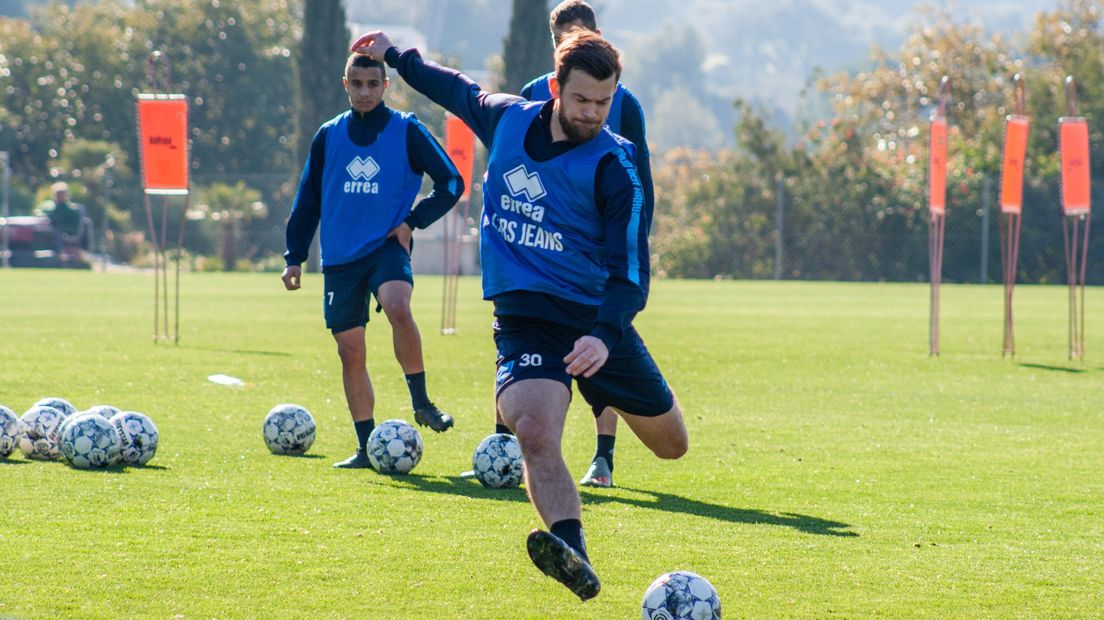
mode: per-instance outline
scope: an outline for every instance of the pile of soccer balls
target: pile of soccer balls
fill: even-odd
[[[121,464],[130,465],[146,465],[156,453],[159,437],[157,428],[149,417],[141,413],[130,411],[123,411],[108,405],[99,405],[80,412],[65,399],[52,397],[39,400],[19,418],[5,406],[0,406],[0,458],[6,458],[18,447],[27,458],[37,460],[62,460],[77,469],[99,469]]]

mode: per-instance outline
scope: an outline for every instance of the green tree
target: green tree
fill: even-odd
[[[219,252],[224,272],[237,270],[239,258],[251,258],[257,249],[250,248],[243,252],[239,245],[239,228],[242,223],[254,218],[263,218],[267,216],[267,207],[261,200],[261,193],[240,181],[232,185],[219,182],[199,190],[195,210],[217,225],[219,232]]]
[[[303,34],[295,55],[299,89],[299,104],[297,112],[297,128],[295,148],[300,168],[305,161],[314,133],[321,123],[348,108],[348,100],[341,86],[341,77],[349,51],[350,34],[346,25],[346,13],[342,0],[315,0],[306,3],[304,13]]]
[[[551,71],[553,64],[553,50],[548,27],[549,13],[547,0],[513,0],[513,10],[508,33],[503,47],[504,75],[503,92],[518,93],[525,84],[533,78]]]

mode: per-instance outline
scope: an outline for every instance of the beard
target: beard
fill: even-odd
[[[597,123],[592,126],[574,123],[566,116],[562,107],[558,110],[558,120],[562,129],[569,141],[575,144],[579,144],[588,141],[596,136],[601,130],[604,125]]]

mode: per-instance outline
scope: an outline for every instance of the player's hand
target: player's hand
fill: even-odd
[[[390,231],[387,236],[389,238],[395,238],[406,251],[409,256],[411,252],[411,246],[412,230],[409,225],[404,222]]]
[[[393,46],[391,41],[383,31],[373,31],[360,35],[351,46],[351,51],[366,55],[371,59],[383,62],[385,52]]]
[[[576,341],[573,349],[563,360],[567,364],[566,371],[571,376],[582,376],[588,378],[594,375],[604,365],[608,358],[609,352],[605,344],[601,339],[588,335],[580,338]]]
[[[281,277],[287,290],[298,290],[301,286],[301,267],[297,265],[287,265],[284,270]]]

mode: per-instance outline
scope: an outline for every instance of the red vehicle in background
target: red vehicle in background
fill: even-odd
[[[37,267],[78,268],[85,269],[90,268],[90,262],[86,259],[84,248],[78,243],[65,243],[51,225],[49,218],[45,216],[14,216],[0,220],[0,252],[2,252],[3,237],[6,231],[8,244],[8,264],[12,267]]]

